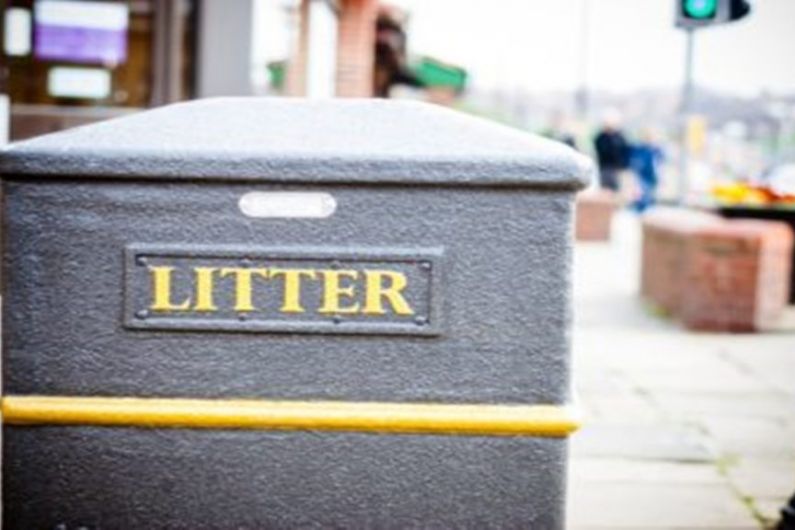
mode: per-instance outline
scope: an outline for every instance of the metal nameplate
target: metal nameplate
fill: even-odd
[[[440,327],[442,249],[371,249],[286,247],[282,248],[262,248],[219,246],[171,246],[134,244],[125,248],[125,326],[134,329],[235,331],[264,332],[439,335]]]

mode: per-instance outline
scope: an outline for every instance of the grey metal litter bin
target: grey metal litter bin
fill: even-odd
[[[324,101],[217,99],[175,105],[16,144],[0,155],[3,184],[3,515],[5,528],[256,528],[563,527],[566,436],[578,426],[569,404],[570,261],[573,194],[586,183],[587,163],[567,147],[426,104],[373,101]]]

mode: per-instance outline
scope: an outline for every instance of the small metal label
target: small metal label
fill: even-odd
[[[136,245],[126,248],[125,307],[125,325],[129,328],[268,332],[439,335],[441,249],[394,249],[274,248]]]

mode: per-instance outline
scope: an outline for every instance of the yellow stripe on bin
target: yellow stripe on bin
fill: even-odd
[[[359,402],[194,399],[111,397],[31,396],[7,396],[2,398],[3,423],[17,425],[78,425],[165,428],[295,430],[345,431],[377,433],[414,433],[459,435],[564,437],[576,430],[580,422],[573,408],[566,406],[542,405],[436,404]]]

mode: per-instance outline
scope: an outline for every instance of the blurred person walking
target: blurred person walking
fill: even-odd
[[[578,151],[578,148],[575,135],[571,132],[571,128],[565,115],[560,111],[555,111],[552,115],[548,127],[542,131],[542,135],[553,140],[558,141]]]
[[[605,115],[601,129],[595,138],[594,143],[599,171],[599,180],[601,188],[613,191],[619,191],[619,173],[628,167],[629,151],[629,146],[620,128],[620,115],[615,111],[608,111]]]
[[[637,180],[639,191],[639,195],[632,205],[633,209],[641,213],[654,204],[659,180],[659,174],[658,167],[665,156],[656,142],[656,136],[651,129],[645,129],[642,134],[640,142],[630,146],[629,151],[629,165],[633,171]]]

